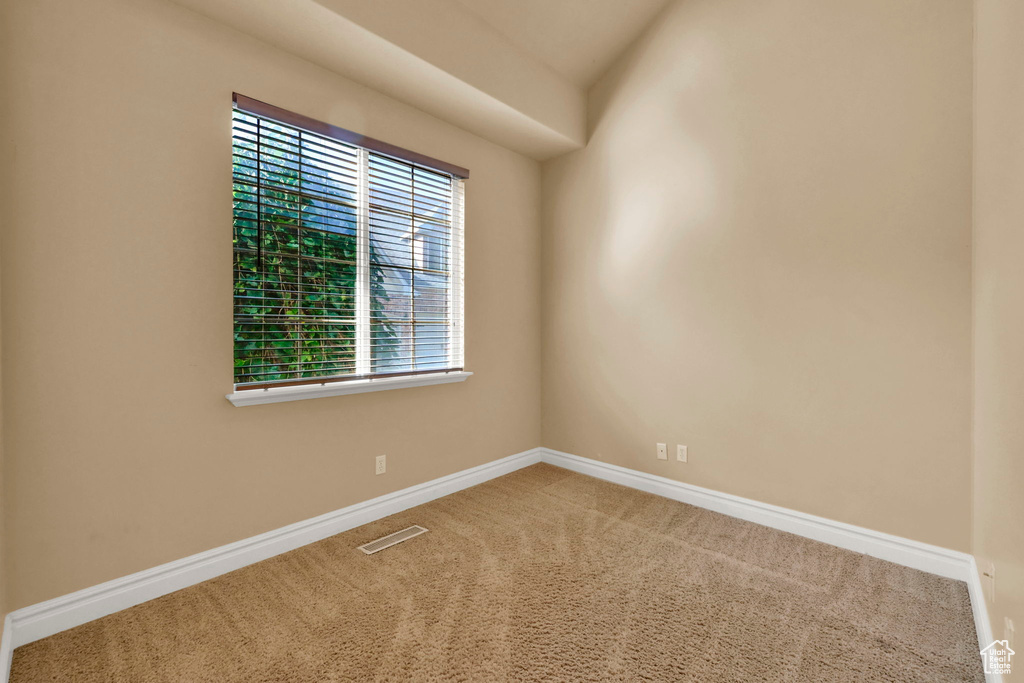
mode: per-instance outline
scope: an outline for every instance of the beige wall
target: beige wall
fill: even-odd
[[[975,387],[974,552],[982,566],[994,561],[996,571],[995,600],[988,596],[994,637],[1004,638],[1004,617],[1014,618],[1017,631],[1015,646],[1019,665],[1024,625],[1024,384],[1024,127],[1024,43],[1019,39],[1024,28],[1024,5],[1017,0],[976,0],[975,81],[975,209],[974,220]]]
[[[971,548],[971,4],[967,0],[679,1],[591,93],[592,138],[587,148],[544,165],[543,185],[538,164],[162,0],[8,0],[10,39],[1,41],[0,77],[6,77],[0,182],[0,307],[3,313],[3,467],[6,523],[8,607],[17,608],[532,447],[543,445],[959,550]],[[471,168],[467,197],[467,366],[477,374],[463,384],[237,409],[222,398],[231,386],[229,101],[234,90]],[[1020,137],[1010,138],[1022,99],[1003,91],[1012,61],[1007,0],[978,0],[979,60],[977,191],[975,551],[996,561],[1001,577],[993,621],[1021,607],[1018,523],[1021,431],[1011,418],[1024,381],[1009,370],[1021,342],[1013,299],[1021,210],[1007,189],[1021,170]],[[656,441],[689,444],[689,464],[654,460]],[[375,478],[371,458],[387,452],[390,473]],[[540,222],[544,227],[542,295]]]
[[[2,159],[2,185],[10,183],[14,200],[2,256],[6,473],[10,486],[10,607],[17,608],[524,450],[539,444],[539,165],[511,152],[161,0],[14,0],[10,138],[16,157]],[[223,396],[232,386],[231,297],[230,106],[233,90],[470,168],[467,190],[466,367],[477,374],[460,384],[234,409]],[[389,474],[373,476],[373,456],[388,453]]]
[[[4,160],[11,160],[13,156],[13,143],[9,136],[7,123],[10,106],[9,90],[10,84],[8,78],[11,70],[4,65],[11,65],[10,41],[9,3],[0,2],[0,256],[2,256],[6,230],[12,203],[10,188],[6,180],[7,166]],[[2,296],[0,296],[0,624],[8,611],[7,594],[7,564],[6,541],[7,537],[6,520],[7,497],[4,467],[4,428],[2,380],[3,355],[2,334]],[[2,258],[0,258],[0,282],[2,282]]]
[[[545,446],[957,550],[970,549],[971,315],[970,311],[972,8],[967,0],[798,0],[776,1],[690,0],[676,3],[591,95],[592,135],[587,148],[544,165],[543,395],[542,438]],[[655,460],[655,442],[689,445],[689,464]]]

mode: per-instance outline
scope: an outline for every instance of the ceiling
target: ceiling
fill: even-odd
[[[586,91],[639,36],[670,0],[171,0],[193,10],[531,158],[543,160],[586,145]]]
[[[523,51],[545,64],[576,87],[586,88],[593,84],[654,19],[671,0],[455,0],[458,4],[502,34]]]

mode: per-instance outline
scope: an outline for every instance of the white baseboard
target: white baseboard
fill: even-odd
[[[740,497],[586,458],[546,448],[540,448],[542,461],[562,468],[777,529],[905,566],[967,583],[980,649],[992,641],[991,629],[976,563],[972,555]],[[986,683],[1001,683],[1001,676],[987,674]]]
[[[993,638],[975,561],[971,555],[707,489],[677,481],[545,448],[537,448],[338,510],[334,512],[18,610],[6,616],[0,650],[0,682],[7,683],[11,657],[14,648],[138,604],[484,482],[538,462],[544,462],[573,471],[840,547],[968,583],[979,642],[986,646]],[[988,683],[1001,683],[1000,677],[988,677]]]
[[[626,486],[773,528],[945,577],[965,581],[969,578],[971,555],[915,541],[708,489],[598,461],[548,449],[542,449],[542,461],[590,476]]]
[[[301,522],[44,602],[17,610],[8,615],[3,634],[4,653],[0,653],[0,664],[8,664],[0,673],[0,679],[6,683],[11,651],[17,647],[212,578],[484,482],[541,461],[539,448],[527,451],[360,503]]]
[[[995,640],[992,630],[981,580],[981,573],[973,556],[971,560],[970,577],[967,581],[973,612],[973,616],[980,648],[984,648]],[[986,674],[986,683],[1002,683],[1004,677],[1000,674]]]

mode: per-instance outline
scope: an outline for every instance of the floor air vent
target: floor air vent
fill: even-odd
[[[373,554],[397,544],[427,532],[427,529],[417,525],[415,525],[370,542],[358,547],[366,554]]]

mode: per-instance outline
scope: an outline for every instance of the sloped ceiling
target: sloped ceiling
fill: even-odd
[[[638,35],[669,0],[393,0],[171,0],[193,10],[530,157],[543,160],[585,145],[586,89]]]
[[[567,81],[580,88],[586,89],[598,79],[668,4],[670,0],[455,0],[468,12],[478,17],[497,30],[525,52],[548,66]]]

